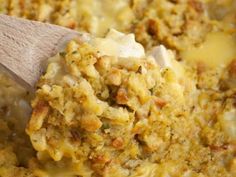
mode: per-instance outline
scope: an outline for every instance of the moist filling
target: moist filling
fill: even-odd
[[[86,44],[80,43],[75,40],[70,42],[65,50],[49,60],[47,71],[38,82],[36,94],[32,95],[11,80],[7,73],[0,73],[0,176],[7,177],[60,177],[91,176],[173,176],[200,177],[209,176],[220,177],[224,176],[231,177],[236,176],[236,98],[235,9],[235,0],[214,1],[210,0],[179,0],[175,1],[163,0],[140,0],[98,1],[64,0],[60,1],[46,0],[0,0],[0,13],[56,24],[77,30],[89,32],[96,38]],[[114,28],[124,33],[118,32],[109,28]],[[32,108],[29,106],[32,99]]]

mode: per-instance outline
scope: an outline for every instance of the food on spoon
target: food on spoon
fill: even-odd
[[[174,53],[162,46],[157,47],[145,54],[141,45],[135,41],[131,33],[126,35],[111,29],[105,38],[96,38],[85,44],[75,40],[70,42],[64,51],[51,59],[46,72],[41,78],[37,86],[36,96],[32,104],[33,112],[27,128],[27,133],[30,137],[33,146],[38,152],[38,158],[42,160],[49,156],[55,161],[60,162],[67,158],[71,159],[72,163],[79,165],[78,169],[86,166],[93,175],[116,176],[132,176],[142,175],[150,176],[161,173],[163,168],[167,168],[166,173],[170,175],[176,174],[176,167],[180,175],[195,174],[195,170],[200,169],[205,173],[202,166],[208,167],[213,175],[216,167],[219,174],[225,174],[224,167],[217,163],[219,157],[213,153],[199,141],[200,137],[199,123],[195,121],[194,114],[190,115],[193,107],[197,100],[189,100],[191,96],[198,94],[193,77],[185,64],[176,61]],[[204,161],[205,165],[200,164]]]
[[[227,177],[236,176],[235,141],[235,97],[236,93],[235,86],[234,62],[232,60],[236,58],[235,53],[235,0],[145,0],[118,0],[114,1],[108,0],[101,1],[97,0],[62,0],[58,1],[52,0],[0,0],[0,13],[56,24],[80,31],[85,31],[100,37],[106,33],[107,29],[112,27],[127,33],[133,32],[137,41],[141,42],[148,49],[160,44],[176,53],[175,59],[183,61],[175,63],[180,65],[178,84],[166,84],[160,92],[166,97],[156,99],[154,104],[161,109],[158,121],[152,124],[142,117],[148,115],[145,105],[136,115],[140,119],[135,131],[139,133],[146,131],[147,137],[137,136],[140,144],[145,147],[141,157],[129,159],[120,167],[119,163],[109,168],[110,174],[105,176],[122,176],[119,172],[123,171],[130,176],[168,176]],[[9,177],[23,177],[27,176],[48,177],[68,177],[83,176],[88,177],[97,175],[92,168],[91,164],[95,162],[109,163],[109,159],[106,155],[88,160],[88,163],[72,162],[70,158],[63,158],[56,162],[45,153],[34,154],[33,148],[24,132],[25,126],[30,114],[29,106],[26,106],[30,99],[27,91],[19,87],[16,83],[12,83],[10,79],[1,73],[0,78],[0,149],[1,153],[0,164],[0,176]],[[126,89],[122,88],[118,90],[115,99],[119,105],[126,104],[129,99]],[[118,86],[122,80],[117,70],[111,72],[108,82]],[[122,151],[123,138],[118,137],[111,142],[112,148],[117,148],[117,152]],[[169,83],[171,76],[170,71],[165,74],[166,67],[161,73]],[[60,66],[64,67],[64,63],[52,65],[51,75]],[[110,124],[105,124],[100,128],[109,134]],[[155,132],[147,131],[147,126],[156,127]],[[74,80],[67,76],[68,84],[73,85]],[[142,73],[148,72],[141,66],[138,71]],[[126,151],[118,157],[126,159]],[[105,55],[101,65],[106,65]],[[158,47],[165,53],[169,50]],[[93,168],[97,169],[98,164],[94,163]],[[101,125],[97,124],[91,128],[96,128]],[[65,56],[66,52],[62,52],[60,56]],[[172,74],[176,67],[171,67]],[[181,94],[184,87],[184,98]],[[154,151],[146,151],[151,147]],[[77,138],[77,133],[72,136]],[[183,103],[188,103],[183,107]]]

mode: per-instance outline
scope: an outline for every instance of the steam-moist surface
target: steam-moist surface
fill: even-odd
[[[19,86],[16,82],[12,81],[8,74],[1,69],[0,78],[0,177],[13,177],[17,176],[24,177],[29,177],[33,176],[32,171],[23,167],[26,167],[29,161],[35,154],[29,138],[25,133],[25,127],[29,119],[30,113],[31,108],[29,103],[32,96],[26,90]]]
[[[234,16],[235,0],[223,0],[219,1],[209,0],[149,0],[118,0],[114,1],[106,0],[101,1],[99,0],[91,1],[93,0],[62,0],[58,1],[52,0],[0,0],[0,12],[15,16],[56,24],[77,30],[85,31],[97,36],[103,36],[109,28],[114,28],[122,32],[135,33],[137,40],[142,43],[145,47],[149,48],[158,44],[164,44],[172,49],[183,50],[190,45],[197,45],[204,41],[205,37],[209,32],[221,30],[226,31],[230,31],[235,27]]]
[[[135,38],[147,48],[161,43],[177,52],[177,57],[188,64],[187,75],[192,79],[193,87],[189,87],[195,94],[183,97],[186,102],[197,100],[187,108],[193,110],[184,114],[185,121],[189,122],[193,121],[190,126],[184,126],[182,119],[164,119],[170,122],[173,127],[182,127],[178,134],[171,129],[168,123],[166,131],[158,130],[158,135],[154,138],[161,137],[166,132],[171,132],[172,137],[182,136],[186,138],[196,136],[191,142],[198,141],[199,149],[190,146],[183,140],[182,144],[172,138],[169,149],[164,146],[157,151],[164,156],[162,160],[155,160],[157,157],[152,157],[140,165],[128,167],[129,171],[135,169],[138,176],[155,176],[156,174],[174,176],[176,171],[185,171],[185,176],[235,176],[235,142],[235,69],[234,54],[235,42],[235,0],[216,1],[212,0],[179,0],[175,1],[163,0],[155,0],[151,1],[143,0],[130,1],[126,0],[113,1],[67,0],[56,1],[52,0],[0,0],[0,13],[12,15],[56,24],[82,31],[86,31],[101,37],[105,34],[108,28],[112,27],[124,32],[135,32]],[[71,159],[65,158],[57,162],[43,153],[36,156],[24,131],[26,122],[21,120],[28,120],[30,114],[27,105],[30,99],[25,90],[19,87],[6,76],[1,74],[0,90],[1,94],[0,101],[1,134],[0,139],[1,152],[0,165],[0,176],[8,177],[23,176],[49,176],[58,177],[86,176],[90,176],[93,172],[89,163],[72,163]],[[192,135],[184,134],[185,130],[189,132],[188,127],[197,127]],[[171,95],[166,98],[176,98],[175,92]],[[161,114],[171,114],[161,110]],[[190,164],[188,159],[195,159],[198,163],[192,160]],[[212,45],[218,52],[212,50]],[[150,142],[155,142],[149,137]],[[218,168],[213,169],[215,164]],[[175,85],[173,90],[177,89]],[[112,171],[111,175],[116,173]],[[202,158],[201,162],[198,157]],[[164,142],[168,142],[165,138]]]
[[[233,89],[218,94],[208,91],[199,93],[196,87],[196,73],[182,63],[182,73],[177,73],[169,67],[160,68],[153,58],[146,57],[138,58],[125,58],[103,55],[92,46],[88,44],[80,44],[73,41],[68,44],[66,51],[57,56],[48,66],[46,74],[41,77],[33,104],[33,112],[27,128],[27,132],[34,147],[38,152],[38,158],[49,156],[57,162],[65,158],[71,158],[72,162],[82,164],[95,176],[156,176],[160,174],[184,176],[231,176],[235,167],[235,147],[234,94]],[[208,116],[203,109],[205,108],[209,109]],[[209,103],[209,97],[216,98]],[[215,122],[213,122],[211,115],[215,115]],[[227,130],[223,131],[224,126]]]

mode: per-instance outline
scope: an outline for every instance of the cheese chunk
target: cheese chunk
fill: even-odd
[[[92,42],[92,43],[99,51],[102,55],[115,56],[124,58],[128,58],[132,57],[137,58],[141,58],[145,56],[145,52],[143,46],[135,41],[135,39],[134,34],[124,34],[113,29],[111,29],[108,33],[105,38],[95,38]]]
[[[151,56],[154,57],[155,61],[159,64],[161,68],[170,67],[170,69],[172,65],[171,64],[170,54],[168,52],[166,48],[162,45],[158,46],[157,46],[152,49],[150,53]]]
[[[179,78],[184,77],[184,69],[181,64],[177,61],[175,60],[175,56],[173,52],[172,51],[165,48],[165,46],[161,45],[159,46],[157,46],[151,49],[150,53],[149,51],[149,56],[154,58],[158,65],[162,68],[168,68],[172,69],[175,73],[178,79]]]

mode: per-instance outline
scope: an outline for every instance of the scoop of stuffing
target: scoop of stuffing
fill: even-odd
[[[176,61],[173,54],[162,46],[162,51],[167,53],[164,58],[156,58],[162,54],[133,56],[131,52],[128,58],[107,53],[101,46],[97,47],[94,42],[87,44],[71,41],[65,50],[50,60],[47,70],[38,83],[36,96],[32,103],[33,112],[27,128],[27,132],[34,147],[38,152],[38,157],[50,156],[54,160],[58,162],[68,158],[75,164],[86,166],[94,175],[111,176],[155,176],[159,174],[170,176],[177,174],[185,176],[227,176],[228,173],[225,168],[225,164],[218,161],[224,156],[214,152],[212,144],[202,140],[202,127],[195,116],[202,114],[193,108],[197,101],[193,99],[199,95],[193,78],[195,76],[190,69]],[[224,143],[229,141],[226,136],[220,136],[220,132],[211,132],[217,137],[205,137],[210,141],[214,138],[219,141],[219,148],[224,147]],[[224,153],[233,153],[233,145],[226,148]],[[167,62],[163,60],[168,60],[169,65],[162,65],[157,61]],[[112,40],[118,40],[113,35]],[[121,45],[117,45],[118,50]]]

